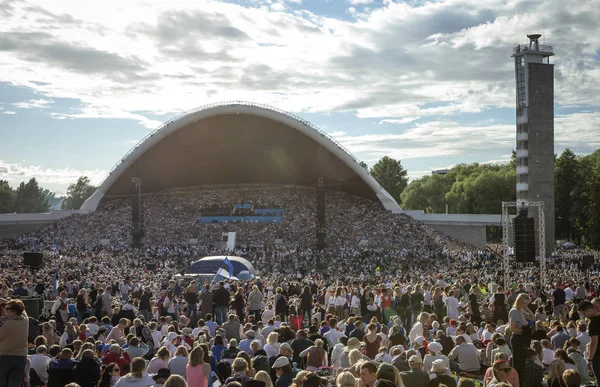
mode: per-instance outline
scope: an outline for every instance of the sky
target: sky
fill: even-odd
[[[14,185],[35,176],[44,187],[61,194],[81,175],[88,175],[96,185],[130,148],[163,122],[186,111],[207,104],[226,101],[249,101],[274,106],[302,117],[334,137],[359,159],[371,165],[385,155],[401,160],[412,179],[460,163],[498,163],[508,161],[515,144],[515,94],[513,46],[527,43],[527,33],[543,33],[543,43],[554,46],[555,84],[555,149],[558,154],[567,147],[581,155],[600,149],[600,22],[600,0],[442,0],[438,1],[346,0],[314,0],[150,1],[0,0],[0,177]]]

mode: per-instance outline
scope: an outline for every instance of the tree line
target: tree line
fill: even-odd
[[[514,150],[510,163],[497,165],[473,163],[456,165],[445,174],[435,174],[423,176],[408,183],[406,172],[399,161],[386,157],[382,158],[369,170],[365,163],[360,163],[399,203],[404,210],[423,210],[429,213],[445,213],[447,208],[449,213],[480,214],[500,214],[503,201],[516,201],[516,158]],[[600,248],[600,150],[588,155],[579,156],[567,149],[555,157],[555,210],[556,238],[570,240],[581,246],[587,246],[596,249]]]
[[[56,194],[40,186],[35,178],[31,178],[28,182],[21,182],[16,188],[12,188],[6,180],[0,180],[0,213],[41,213],[48,212],[54,203],[61,203],[61,209],[79,209],[85,200],[92,195],[96,188],[90,184],[89,178],[81,175],[75,183],[69,185],[66,197],[56,197]]]

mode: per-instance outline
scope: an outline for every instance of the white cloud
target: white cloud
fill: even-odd
[[[600,68],[596,55],[600,47],[600,7],[592,7],[589,1],[570,1],[567,7],[563,0],[492,0],[486,1],[456,0],[397,2],[385,1],[382,7],[364,10],[357,20],[345,21],[289,8],[290,1],[254,1],[250,7],[209,0],[157,2],[149,8],[143,0],[94,2],[49,0],[27,3],[14,1],[0,24],[0,80],[30,87],[47,98],[74,98],[82,101],[83,111],[68,113],[68,118],[91,117],[112,117],[136,120],[150,129],[159,124],[139,111],[178,113],[206,103],[227,100],[248,100],[266,103],[295,112],[351,112],[362,118],[403,121],[413,117],[429,118],[434,121],[464,113],[483,112],[492,107],[514,107],[514,72],[510,56],[514,45],[526,41],[526,32],[539,32],[545,19],[547,43],[555,44],[556,100],[563,105],[600,107]],[[112,11],[116,6],[122,11],[117,14]],[[349,0],[365,4],[368,0]]]
[[[365,4],[369,4],[373,3],[373,0],[349,0],[349,3],[353,5]]]
[[[343,131],[333,131],[335,132],[328,133],[328,135],[334,138],[343,136],[347,133]]]
[[[49,168],[45,168],[38,165],[28,165],[21,163],[9,163],[0,159],[0,179],[4,179],[10,182],[13,186],[18,184],[22,181],[27,181],[34,177],[41,183],[47,183],[67,185],[76,181],[79,176],[88,176],[94,185],[99,184],[108,171],[98,169],[88,170],[81,170],[70,168],[61,168],[57,169]]]
[[[421,117],[404,117],[406,118],[398,119],[384,119],[380,121],[380,124],[386,123],[393,124],[404,124],[409,123],[416,120],[420,118]]]
[[[32,100],[21,102],[20,102],[12,104],[16,107],[25,109],[34,108],[48,108],[51,106],[47,106],[53,104],[54,102],[53,100],[39,99],[30,99]]]
[[[3,111],[2,114],[11,115],[16,115],[17,113],[13,111],[10,111],[6,110],[8,111]]]

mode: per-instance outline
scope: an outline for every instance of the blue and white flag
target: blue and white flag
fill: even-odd
[[[58,269],[56,269],[55,272],[53,282],[52,294],[55,295],[59,284],[58,275]]]
[[[216,274],[229,279],[233,277],[233,273],[234,269],[233,266],[227,257],[224,260],[223,264],[221,266],[218,270]]]

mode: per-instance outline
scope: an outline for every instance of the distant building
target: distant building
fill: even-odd
[[[538,201],[544,201],[546,246],[546,254],[549,255],[553,249],[555,241],[554,211],[555,205],[554,164],[554,111],[553,66],[550,62],[550,57],[554,55],[552,46],[539,44],[540,34],[528,35],[529,44],[515,46],[512,57],[515,63],[516,89],[516,182],[517,202]],[[535,218],[537,232],[538,224],[537,210],[533,208],[528,213]]]
[[[450,169],[440,169],[438,170],[434,170],[431,172],[433,176],[434,175],[445,175],[449,173],[450,171]]]

